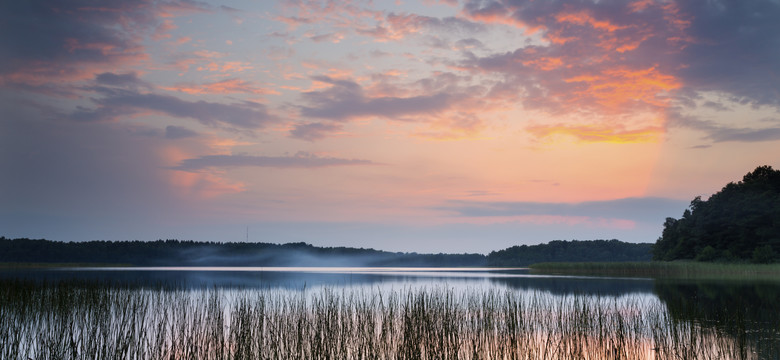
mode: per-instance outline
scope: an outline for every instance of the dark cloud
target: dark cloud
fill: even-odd
[[[89,123],[94,122],[100,122],[113,121],[120,117],[136,114],[139,110],[126,107],[125,108],[115,107],[101,107],[94,109],[86,108],[79,105],[71,114],[67,115],[68,119],[78,122],[85,122]]]
[[[701,91],[714,91],[723,92],[748,100],[750,104],[780,106],[780,20],[780,2],[769,0],[722,0],[718,1],[677,1],[680,10],[690,22],[685,34],[692,39],[680,53],[681,68],[678,73],[685,81],[685,85]]]
[[[334,132],[342,130],[342,126],[338,124],[317,122],[313,123],[297,124],[290,132],[290,137],[309,141],[313,141],[321,139]]]
[[[276,157],[244,155],[210,155],[184,160],[177,166],[173,168],[177,170],[192,171],[196,171],[208,168],[253,167],[296,168],[313,168],[337,166],[362,165],[367,165],[376,164],[368,160],[356,159],[347,159],[328,157],[321,157],[304,152],[300,152],[293,156],[286,156]]]
[[[404,116],[438,112],[447,108],[456,100],[456,96],[444,93],[406,97],[382,97],[370,98],[365,96],[363,88],[354,81],[334,79],[326,76],[316,76],[315,80],[331,84],[332,86],[326,90],[307,92],[302,94],[304,101],[310,106],[301,106],[300,111],[302,116],[335,120],[347,120],[354,117],[369,116],[377,116],[397,119]]]
[[[707,136],[715,142],[756,142],[775,141],[780,140],[780,128],[753,129],[743,128],[719,128]]]
[[[460,216],[473,217],[516,216],[546,215],[551,216],[569,216],[599,218],[621,219],[648,222],[657,222],[661,224],[665,217],[679,215],[687,208],[688,202],[674,199],[647,197],[645,198],[627,198],[614,200],[573,203],[510,202],[451,201],[447,206],[436,208],[440,210],[452,211]]]
[[[455,42],[455,47],[461,50],[476,49],[484,49],[485,47],[483,43],[477,39],[473,38],[467,38],[465,39],[461,39]]]
[[[123,74],[118,74],[107,72],[96,75],[95,80],[97,84],[102,85],[112,86],[135,89],[138,88],[143,88],[150,89],[154,87],[152,85],[138,78],[136,73],[132,72]]]
[[[248,101],[230,104],[225,104],[202,101],[193,102],[182,100],[176,97],[164,95],[133,93],[129,92],[95,100],[101,109],[110,108],[144,110],[150,110],[157,111],[170,116],[195,119],[205,125],[214,126],[225,125],[249,129],[261,128],[275,119],[267,111],[265,105]]]
[[[720,124],[713,121],[703,120],[696,116],[687,116],[671,110],[668,114],[669,118],[668,126],[686,128],[697,130],[705,134],[704,139],[709,140],[715,143],[728,142],[758,142],[775,141],[780,140],[780,127],[752,128],[736,127]]]
[[[321,34],[309,36],[309,39],[315,42],[338,42],[339,39],[340,41],[340,34],[336,33],[324,33],[326,34]]]
[[[180,139],[193,137],[197,137],[199,134],[196,132],[187,128],[178,126],[168,125],[165,130],[165,137],[169,139]]]
[[[707,149],[712,147],[712,145],[697,145],[689,147],[691,149]]]
[[[3,35],[3,40],[0,44],[0,75],[14,74],[22,80],[32,76],[47,76],[49,80],[78,73],[83,65],[116,64],[145,56],[141,44],[142,36],[157,25],[154,3],[148,0],[131,1],[115,0],[99,1],[81,0],[67,1],[45,0],[27,1],[3,1],[0,5],[0,31]]]
[[[464,12],[472,17],[481,19],[490,18],[505,18],[511,16],[512,12],[503,3],[503,1],[485,1],[481,0],[477,1],[471,0],[473,1],[467,1],[464,6]]]
[[[276,119],[273,115],[269,114],[265,105],[250,101],[228,104],[200,101],[188,101],[172,96],[149,93],[142,93],[133,88],[121,88],[97,86],[91,89],[103,97],[91,99],[98,107],[94,109],[79,107],[67,117],[73,120],[87,122],[114,121],[119,117],[130,115],[145,111],[155,111],[169,116],[194,119],[205,125],[212,126],[223,126],[247,129],[255,129],[262,128]],[[134,74],[118,75],[106,73],[97,76],[97,83],[112,83],[121,86],[142,83]]]
[[[67,1],[49,0],[32,0],[28,1],[0,1],[0,34],[4,34],[0,43],[0,80],[7,86],[24,87],[30,91],[46,91],[47,87],[35,87],[31,85],[49,84],[61,80],[86,79],[99,72],[135,64],[149,57],[143,43],[148,36],[158,36],[166,31],[164,19],[183,14],[212,11],[217,9],[201,2],[188,0],[138,0],[134,1],[118,0],[71,0]]]

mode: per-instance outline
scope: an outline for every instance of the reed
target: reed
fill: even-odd
[[[715,328],[706,328],[693,322],[672,319],[661,302],[641,297],[597,297],[581,295],[557,296],[541,292],[533,293],[475,289],[463,291],[447,288],[432,288],[383,291],[376,289],[284,291],[280,290],[211,288],[185,289],[165,286],[141,287],[119,284],[68,281],[53,283],[37,283],[19,280],[0,280],[0,359],[410,359],[731,359],[776,358],[780,355],[778,338],[751,335],[737,338]]]
[[[716,263],[688,261],[654,261],[650,262],[579,262],[557,263],[539,263],[531,265],[530,268],[533,273],[546,274],[596,275],[615,276],[629,276],[702,279],[757,279],[776,280],[780,278],[780,264]]]

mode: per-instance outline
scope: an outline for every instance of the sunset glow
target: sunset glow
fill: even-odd
[[[426,1],[211,1],[161,0],[57,1],[4,1],[0,14],[0,235],[71,241],[175,238],[208,241],[244,241],[248,227],[251,241],[274,242],[303,241],[317,245],[370,247],[395,251],[442,252],[486,252],[519,244],[536,244],[557,239],[617,239],[634,242],[655,242],[666,217],[679,217],[694,196],[708,196],[759,165],[780,166],[780,3],[768,0],[690,2],[669,0],[605,1],[452,0]]]

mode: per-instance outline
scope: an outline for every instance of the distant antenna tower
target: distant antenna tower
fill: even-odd
[[[247,225],[246,230],[246,242],[249,242],[249,229]]]

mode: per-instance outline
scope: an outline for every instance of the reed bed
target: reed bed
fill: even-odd
[[[648,261],[646,262],[554,262],[533,264],[529,267],[533,273],[548,274],[595,275],[633,277],[654,277],[696,279],[715,279],[719,280],[726,279],[740,280],[747,279],[756,280],[756,279],[777,281],[780,277],[780,263],[770,264],[728,263],[685,261]]]
[[[672,319],[661,303],[644,297],[603,298],[583,295],[555,296],[548,293],[525,293],[474,288],[464,291],[447,288],[431,288],[384,291],[376,289],[324,289],[297,291],[210,288],[184,289],[163,286],[149,287],[83,282],[61,282],[45,284],[15,280],[1,280],[0,285],[0,358],[5,359],[733,359],[778,358],[780,350],[777,337],[765,337],[748,334],[740,338],[691,322]]]

